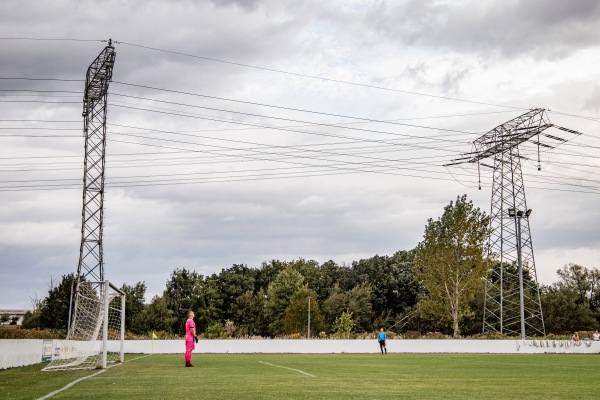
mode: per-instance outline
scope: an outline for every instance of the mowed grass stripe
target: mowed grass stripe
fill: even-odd
[[[194,368],[184,368],[183,355],[155,355],[122,364],[57,394],[51,399],[92,399],[113,398],[121,400],[134,399],[185,399],[192,398],[215,399],[380,399],[384,397],[408,399],[549,399],[557,398],[584,399],[596,398],[599,390],[600,355],[517,355],[413,354],[366,355],[340,354],[318,355],[278,354],[194,354]],[[41,373],[39,365],[0,371],[0,399],[29,399],[41,397],[92,371],[60,372]],[[310,373],[316,377],[311,378],[287,369],[261,365],[259,361]],[[129,360],[140,355],[128,355]]]

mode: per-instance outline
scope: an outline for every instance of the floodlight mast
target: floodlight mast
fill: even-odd
[[[91,64],[87,71],[84,91],[83,106],[84,127],[83,132],[85,140],[84,178],[81,237],[80,252],[77,273],[77,286],[74,292],[78,291],[79,283],[83,280],[95,282],[104,282],[103,245],[103,215],[105,164],[106,125],[108,87],[111,80],[116,53],[110,39],[108,44]]]
[[[579,132],[551,124],[544,109],[535,108],[493,129],[473,142],[474,151],[465,154],[446,166],[467,163],[477,163],[479,172],[481,166],[493,169],[493,180],[491,206],[491,230],[488,250],[490,256],[497,257],[499,263],[489,271],[486,287],[483,322],[483,331],[514,335],[521,335],[526,330],[531,334],[545,336],[545,331],[531,237],[528,213],[522,229],[518,225],[524,212],[515,210],[528,210],[522,172],[519,145],[529,141],[538,146],[538,170],[540,170],[540,147],[551,148],[555,146],[540,142],[540,137],[544,136],[559,144],[567,140],[548,134],[544,131],[552,127],[579,135]],[[522,266],[524,275],[522,291],[520,288],[517,264],[519,253],[522,257]],[[493,157],[493,167],[480,161]],[[519,236],[517,230],[521,231]]]
[[[521,337],[524,342],[526,338],[525,320],[524,299],[524,291],[523,284],[524,280],[523,276],[522,255],[521,250],[522,246],[521,231],[521,220],[524,216],[528,219],[532,211],[533,210],[529,209],[525,212],[521,210],[515,212],[515,208],[509,208],[508,213],[509,217],[514,218],[517,223],[517,243],[518,265],[519,282],[520,298],[520,310],[521,332]]]

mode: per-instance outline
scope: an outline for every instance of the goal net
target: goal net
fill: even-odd
[[[78,283],[76,294],[73,318],[66,340],[54,340],[52,352],[52,360],[42,371],[107,368],[108,364],[119,362],[123,362],[123,353],[125,318],[125,294],[108,281],[100,282],[83,282]]]

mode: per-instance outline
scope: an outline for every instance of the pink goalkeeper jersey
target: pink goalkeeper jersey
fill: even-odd
[[[194,330],[194,332],[196,327],[194,322],[193,319],[188,319],[186,322],[186,336],[193,336],[191,332],[191,328],[195,329]]]

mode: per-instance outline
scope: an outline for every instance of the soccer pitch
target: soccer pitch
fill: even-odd
[[[183,355],[127,355],[126,362],[106,370],[41,372],[42,364],[0,371],[0,399],[38,399],[55,392],[50,399],[194,399],[429,399],[588,399],[597,398],[599,390],[600,357],[596,355],[561,355],[551,354],[529,355],[403,354],[361,354],[302,355],[296,354],[194,354],[194,368],[184,368]]]

